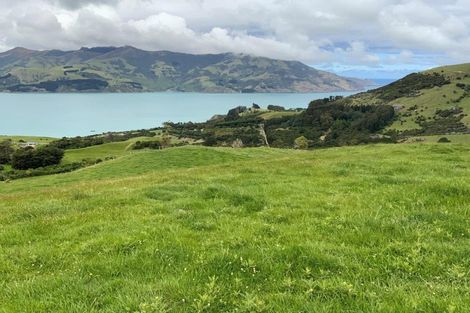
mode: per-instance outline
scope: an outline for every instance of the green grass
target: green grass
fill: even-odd
[[[422,89],[416,96],[403,97],[390,101],[385,101],[381,99],[372,92],[359,94],[349,98],[353,105],[374,104],[400,105],[403,108],[398,112],[396,121],[387,128],[389,129],[401,131],[419,129],[422,127],[417,123],[417,117],[424,118],[429,121],[433,121],[437,110],[444,110],[457,107],[461,107],[465,115],[461,121],[468,127],[470,127],[470,97],[468,96],[461,98],[464,94],[464,90],[456,85],[461,84],[470,85],[470,63],[466,64],[462,64],[442,67],[432,69],[425,72],[430,74],[437,73],[445,76],[451,82],[441,87],[435,87],[431,89]]]
[[[407,112],[409,108],[415,106],[419,109],[412,111],[412,115],[408,117],[401,116],[390,128],[400,130],[421,128],[415,121],[419,115],[429,118],[433,118],[438,109],[444,110],[454,107],[461,107],[466,114],[470,113],[470,98],[465,98],[458,103],[452,102],[464,94],[461,88],[456,87],[455,83],[453,83],[442,87],[425,90],[422,91],[420,96],[416,97],[409,97],[396,99],[390,103],[391,105],[398,104],[404,106],[400,114]],[[470,119],[467,115],[462,121],[468,126],[470,126]],[[470,78],[459,81],[470,85]],[[405,123],[401,124],[400,119]]]
[[[133,154],[140,152],[132,149],[133,144],[138,141],[150,141],[157,140],[161,139],[159,135],[155,137],[140,137],[132,138],[126,141],[118,142],[113,142],[100,145],[92,146],[84,148],[77,149],[73,149],[65,150],[64,158],[62,162],[64,164],[79,162],[83,160],[89,160],[94,161],[98,159],[104,160],[107,158],[118,158],[126,155]],[[172,143],[178,143],[183,140],[173,137],[171,140]]]
[[[452,143],[466,144],[470,144],[470,134],[455,134],[453,135],[441,135],[429,136],[411,137],[407,139],[407,143],[419,141],[420,142],[433,143],[437,143],[439,139],[444,137],[449,139]]]
[[[20,142],[20,140],[22,140],[26,142],[36,142],[42,144],[46,144],[52,141],[56,140],[56,138],[47,137],[29,136],[14,136],[0,135],[0,141],[7,140],[11,140],[16,144]]]
[[[85,148],[65,150],[65,154],[64,156],[63,163],[68,163],[79,162],[83,160],[92,160],[101,159],[103,160],[108,157],[116,158],[132,153],[132,144],[137,141],[156,140],[155,138],[149,137],[139,137],[137,138],[133,138],[126,141],[108,143],[100,145],[93,146]]]
[[[19,180],[0,186],[0,312],[468,312],[470,287],[470,145],[452,143],[362,146],[309,151],[188,147],[135,153],[72,173]]]
[[[273,111],[269,111],[261,114],[260,117],[266,120],[288,116],[293,116],[301,114],[299,113],[301,112],[289,111],[278,111],[280,112]]]

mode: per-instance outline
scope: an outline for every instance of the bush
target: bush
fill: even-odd
[[[12,160],[11,164],[14,169],[24,170],[50,166],[54,165],[58,165],[61,161],[64,155],[64,151],[54,146],[48,145],[49,146],[40,147],[36,149],[29,147],[15,151],[12,156]]]
[[[285,108],[281,106],[273,105],[268,105],[267,109],[271,111],[285,111]]]
[[[152,137],[156,136],[156,133],[148,130],[140,130],[138,131],[132,131],[120,133],[109,133],[102,135],[95,135],[83,137],[78,136],[78,137],[67,138],[67,137],[54,141],[50,144],[64,150],[69,149],[75,149],[82,148],[99,145],[112,142],[120,142],[125,141],[132,138],[141,137]]]
[[[234,120],[240,117],[240,114],[247,111],[247,108],[244,106],[239,106],[237,107],[232,109],[228,111],[227,115],[225,119],[228,121],[230,120]]]
[[[42,176],[56,174],[71,172],[79,169],[89,164],[82,163],[72,163],[70,164],[62,165],[46,167],[42,167],[34,169],[22,170],[14,170],[6,172],[0,174],[0,181],[5,181],[18,179],[30,177]]]
[[[307,138],[303,136],[299,136],[301,137],[296,138],[294,142],[294,148],[297,149],[301,149],[305,150],[308,149],[309,145],[309,142]]]
[[[14,149],[13,148],[12,143],[10,140],[6,140],[1,142],[0,143],[0,164],[9,164],[11,161],[12,154],[14,153]]]
[[[162,143],[159,141],[137,141],[132,148],[134,150],[139,150],[147,148],[150,149],[162,149]]]
[[[438,143],[450,143],[451,141],[446,137],[441,137],[438,141]]]
[[[444,76],[438,73],[428,74],[417,73],[413,73],[393,83],[383,87],[374,90],[374,93],[380,98],[385,101],[391,101],[398,98],[403,97],[409,97],[417,95],[422,89],[430,89],[434,87],[441,87],[447,84],[450,84],[450,81]]]

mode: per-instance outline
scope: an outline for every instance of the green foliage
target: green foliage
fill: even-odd
[[[468,127],[462,122],[464,115],[461,108],[455,107],[454,108],[443,110],[440,109],[436,111],[436,114],[432,120],[425,119],[424,117],[420,116],[417,117],[416,121],[421,128],[402,132],[401,136],[433,135],[440,134],[465,133],[468,131]]]
[[[450,143],[451,141],[446,137],[442,137],[437,141],[440,143]]]
[[[149,130],[140,130],[136,131],[131,131],[115,133],[112,132],[100,135],[95,135],[83,137],[79,136],[69,138],[65,137],[61,139],[53,141],[49,144],[57,147],[61,149],[76,149],[83,148],[115,142],[121,142],[126,141],[132,138],[143,137],[152,137],[156,136],[156,132]]]
[[[11,161],[12,154],[14,153],[14,149],[11,140],[5,140],[0,142],[0,164],[9,164]]]
[[[246,110],[248,109],[244,106],[239,106],[237,107],[232,109],[228,111],[228,112],[225,119],[227,121],[235,120],[239,118],[241,113],[248,111]]]
[[[137,141],[132,147],[132,149],[136,150],[149,149],[161,149],[163,148],[162,143],[161,141]]]
[[[25,178],[30,177],[43,176],[57,174],[66,173],[74,171],[84,167],[99,163],[98,160],[95,163],[81,162],[57,165],[41,167],[29,169],[17,169],[4,172],[0,174],[0,181],[5,181]]]
[[[58,165],[61,161],[64,155],[64,151],[56,147],[51,145],[46,145],[48,146],[43,146],[36,149],[29,147],[17,150],[13,153],[11,162],[12,168],[20,170],[32,169],[54,165]]]
[[[206,146],[230,146],[235,140],[240,139],[244,145],[249,147],[265,145],[261,127],[263,126],[269,142],[272,147],[290,148],[295,145],[295,139],[302,136],[309,140],[313,146],[333,146],[352,145],[373,142],[391,142],[394,138],[386,137],[374,137],[373,135],[383,129],[393,121],[395,114],[393,107],[387,105],[379,106],[352,106],[345,103],[341,97],[332,97],[311,102],[307,111],[294,114],[285,115],[265,120],[259,116],[266,113],[252,112],[240,115],[240,107],[234,109],[229,112],[230,117],[222,121],[216,120],[203,123],[166,123],[167,129],[172,135],[180,137],[188,137],[198,140],[203,139]],[[324,136],[324,140],[319,139]]]
[[[391,84],[377,89],[372,91],[372,93],[376,94],[379,98],[385,101],[391,101],[403,97],[408,97],[417,96],[421,90],[425,89],[429,89],[435,87],[441,87],[447,84],[450,84],[450,82],[445,76],[438,73],[429,74],[417,73],[413,73]]]
[[[273,105],[268,105],[267,108],[268,110],[273,111],[285,111],[285,108],[281,106]]]
[[[309,142],[307,138],[303,136],[299,136],[301,137],[296,138],[294,142],[294,147],[297,149],[304,149],[302,150],[308,149],[309,145]]]

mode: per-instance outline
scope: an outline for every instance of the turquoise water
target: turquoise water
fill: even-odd
[[[338,92],[340,93],[277,94],[218,94],[184,93],[92,94],[18,94],[0,93],[0,107],[2,118],[0,122],[0,135],[23,135],[50,136],[54,137],[86,135],[111,131],[120,131],[149,128],[161,126],[165,121],[182,122],[190,121],[197,122],[206,121],[215,114],[225,114],[229,109],[240,105],[249,106],[256,103],[263,107],[270,105],[281,105],[287,108],[306,108],[311,100],[327,97],[331,95],[341,95],[346,96],[353,93]]]

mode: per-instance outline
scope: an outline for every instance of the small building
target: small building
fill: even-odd
[[[38,142],[34,142],[30,141],[32,142],[25,142],[19,143],[19,147],[21,148],[25,148],[29,147],[36,148],[39,144]]]
[[[394,104],[393,107],[396,113],[397,112],[398,112],[402,110],[404,106],[400,104]]]

